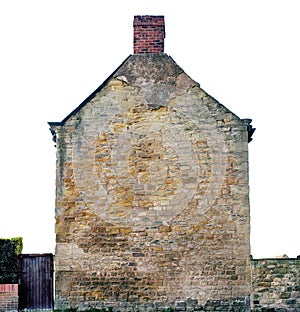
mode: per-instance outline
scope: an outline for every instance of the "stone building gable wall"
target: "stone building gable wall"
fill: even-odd
[[[247,138],[246,126],[241,120],[208,95],[175,64],[173,60],[165,55],[156,56],[148,55],[131,57],[109,82],[80,110],[57,129],[57,159],[56,232],[57,236],[56,257],[56,307],[83,305],[90,301],[96,305],[102,302],[162,302],[166,304],[191,298],[203,306],[209,300],[244,298],[250,295],[249,224]],[[152,70],[157,70],[154,76]]]

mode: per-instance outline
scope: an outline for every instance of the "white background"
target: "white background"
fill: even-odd
[[[215,0],[149,0],[79,1],[59,0],[16,1],[0,1],[0,99],[1,111],[0,132],[1,136],[0,171],[1,183],[0,210],[0,238],[20,236],[24,238],[24,253],[54,252],[55,164],[55,150],[48,127],[47,121],[61,121],[103,82],[123,61],[132,51],[132,24],[134,15],[151,14],[165,16],[166,28],[165,50],[202,88],[241,118],[251,118],[253,126],[257,129],[249,146],[251,219],[251,242],[252,254],[255,258],[276,256],[286,254],[292,258],[300,254],[299,233],[299,178],[300,173],[299,156],[299,100],[300,52],[299,41],[300,21],[299,14],[300,2],[296,0],[269,1]]]

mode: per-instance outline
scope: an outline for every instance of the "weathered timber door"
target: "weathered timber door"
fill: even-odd
[[[31,254],[23,254],[19,256],[19,268],[20,272],[19,281],[19,310],[48,310],[52,310],[54,305],[53,294],[53,254],[41,254],[37,255]]]

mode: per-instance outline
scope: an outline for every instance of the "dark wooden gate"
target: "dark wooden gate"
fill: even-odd
[[[20,272],[19,281],[19,310],[34,310],[47,309],[52,310],[54,305],[53,294],[53,254],[23,254],[19,256],[19,268]]]

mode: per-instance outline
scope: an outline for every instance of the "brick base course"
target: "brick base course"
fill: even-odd
[[[0,312],[13,311],[18,311],[18,284],[0,284]]]

